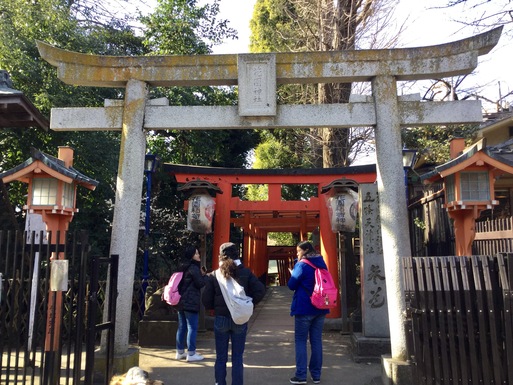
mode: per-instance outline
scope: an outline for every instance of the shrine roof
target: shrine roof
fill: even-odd
[[[30,166],[35,162],[39,161],[50,169],[75,181],[79,184],[87,187],[93,189],[97,186],[99,182],[88,177],[72,167],[66,167],[63,161],[53,156],[44,153],[34,148],[31,148],[31,157],[24,162],[11,169],[8,170],[0,174],[0,179],[4,179],[4,178],[17,173]]]
[[[32,103],[21,91],[12,88],[12,82],[6,70],[0,70],[0,104],[2,107],[0,114],[0,127],[18,128],[19,127],[41,127],[47,131],[49,127],[49,121]]]
[[[483,160],[486,164],[491,164],[495,167],[509,173],[513,164],[513,140],[509,140],[499,145],[493,146],[485,146],[485,140],[482,139],[470,147],[459,156],[441,165],[437,166],[431,171],[420,176],[421,180],[431,182],[449,175],[471,165],[479,159]]]

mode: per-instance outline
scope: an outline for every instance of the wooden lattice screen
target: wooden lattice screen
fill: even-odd
[[[415,368],[416,384],[513,384],[513,255],[497,255],[495,256],[445,257],[411,257],[403,259],[406,298],[408,313],[409,331],[409,352]]]

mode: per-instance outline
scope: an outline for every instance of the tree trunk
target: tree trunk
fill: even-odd
[[[355,33],[358,22],[357,12],[361,1],[353,0],[341,0],[337,2],[336,9],[333,0],[319,0],[321,5],[320,12],[320,51],[343,50],[353,50],[355,47]],[[324,128],[320,130],[320,135],[323,151],[323,168],[342,167],[349,166],[350,140],[350,128]],[[322,104],[348,103],[351,92],[351,83],[340,84],[328,83],[319,85],[318,102]],[[373,1],[371,0],[367,4]]]

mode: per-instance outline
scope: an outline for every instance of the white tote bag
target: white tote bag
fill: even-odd
[[[214,274],[218,282],[222,292],[223,297],[233,320],[236,324],[241,325],[249,321],[250,318],[253,313],[253,305],[252,298],[247,296],[243,287],[236,281],[230,277],[227,279],[219,272],[215,270]]]

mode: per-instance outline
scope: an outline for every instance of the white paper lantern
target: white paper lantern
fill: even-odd
[[[333,232],[353,232],[355,231],[358,208],[358,194],[351,189],[343,189],[327,199],[327,205],[330,218],[331,226]]]
[[[190,196],[188,204],[188,211],[187,226],[188,230],[199,233],[206,234],[212,232],[212,221],[215,209],[215,200],[209,194],[198,194]]]

